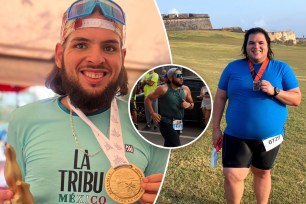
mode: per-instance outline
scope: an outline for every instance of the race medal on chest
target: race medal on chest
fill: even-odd
[[[139,168],[134,165],[129,163],[125,156],[125,149],[123,144],[122,131],[121,127],[119,114],[116,99],[113,99],[111,104],[110,119],[110,132],[109,139],[92,123],[82,111],[74,107],[70,102],[68,97],[68,103],[71,108],[92,130],[102,150],[103,150],[111,164],[111,167],[107,173],[105,179],[105,189],[107,193],[115,202],[124,204],[128,204],[133,203],[139,200],[143,194],[144,190],[141,186],[144,176],[143,172]]]
[[[269,62],[269,58],[267,57],[261,65],[259,69],[257,74],[256,75],[255,69],[252,62],[250,61],[252,60],[248,60],[248,63],[249,67],[253,80],[253,91],[260,91],[261,89],[261,81],[260,81],[267,67]]]
[[[105,179],[105,189],[108,195],[116,202],[121,204],[127,204],[134,203],[140,199],[144,192],[144,190],[141,186],[142,181],[144,177],[143,173],[139,168],[132,164],[128,165],[122,166],[115,168],[116,169],[112,168],[107,172]]]
[[[259,81],[255,81],[254,79],[253,84],[253,91],[260,91],[261,87],[261,82]]]

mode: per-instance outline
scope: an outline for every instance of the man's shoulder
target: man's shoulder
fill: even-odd
[[[53,103],[57,101],[58,97],[51,97],[53,98],[48,98],[39,100],[25,105],[20,107],[15,110],[16,111],[20,111],[29,110],[29,109],[47,106],[48,104]]]
[[[278,66],[289,67],[289,65],[285,62],[279,60],[273,59],[269,61],[271,62],[270,63],[274,66]]]
[[[51,104],[57,103],[57,101],[58,97],[51,97],[53,98],[49,98],[36,101],[20,107],[14,110],[11,115],[10,118],[16,120],[19,118],[24,121],[26,117],[28,119],[35,115],[34,113],[35,111],[36,115],[38,114],[42,115],[42,112],[48,110],[52,111],[50,107],[51,107]]]
[[[120,97],[116,97],[116,99],[118,107],[120,113],[122,113],[126,114],[128,111],[128,103],[124,98]]]
[[[247,66],[248,68],[248,61],[245,59],[238,59],[233,61],[232,61],[228,63],[224,70],[224,72],[230,73],[231,72],[239,72],[241,71],[241,67],[245,67]]]
[[[159,75],[155,72],[154,72],[150,75],[151,77],[151,81],[158,81],[159,77]]]
[[[235,60],[234,60],[228,63],[228,66],[235,66],[243,64],[247,64],[247,60],[245,59],[237,59]]]
[[[118,104],[119,106],[119,104],[124,106],[125,105],[129,104],[128,103],[126,100],[121,97],[116,97],[116,100]]]
[[[181,86],[183,87],[181,87],[185,93],[187,95],[191,93],[190,88],[188,86],[184,85]]]
[[[159,74],[155,72],[153,72],[152,75],[155,76],[159,77]]]
[[[190,90],[190,88],[188,86],[184,85],[182,85],[182,89],[185,90],[191,91]]]
[[[166,92],[167,91],[169,87],[168,84],[165,84],[157,86],[156,90],[163,91],[161,92]]]

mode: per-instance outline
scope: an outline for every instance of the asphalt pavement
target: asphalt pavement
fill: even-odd
[[[204,131],[204,127],[199,126],[201,125],[190,123],[185,123],[184,126],[182,133],[180,134],[180,138],[182,146],[187,144],[191,144],[194,140],[201,136],[203,131]],[[143,130],[144,126],[145,128],[145,123],[138,123],[138,132],[147,140],[152,143],[160,146],[164,146],[164,140],[159,130],[160,129],[155,130],[153,129],[153,125],[152,125],[150,130]]]

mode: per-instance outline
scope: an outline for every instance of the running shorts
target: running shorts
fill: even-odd
[[[269,151],[266,151],[264,146],[262,140],[258,140],[242,139],[232,136],[224,134],[223,140],[222,151],[222,163],[224,168],[249,168],[251,165],[258,169],[267,170],[272,169],[275,160],[280,147],[280,145],[274,148]]]

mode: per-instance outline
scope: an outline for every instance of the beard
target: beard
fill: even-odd
[[[63,67],[61,73],[62,85],[66,93],[69,97],[72,104],[73,105],[78,108],[84,112],[91,112],[100,109],[104,109],[110,107],[111,102],[117,93],[119,93],[119,87],[123,80],[126,80],[126,71],[124,66],[122,66],[121,70],[117,79],[109,83],[104,89],[105,90],[98,91],[94,93],[89,93],[83,89],[80,83],[76,80],[69,77],[64,66]]]
[[[172,80],[172,83],[177,87],[182,87],[183,83],[177,82],[179,81]]]

